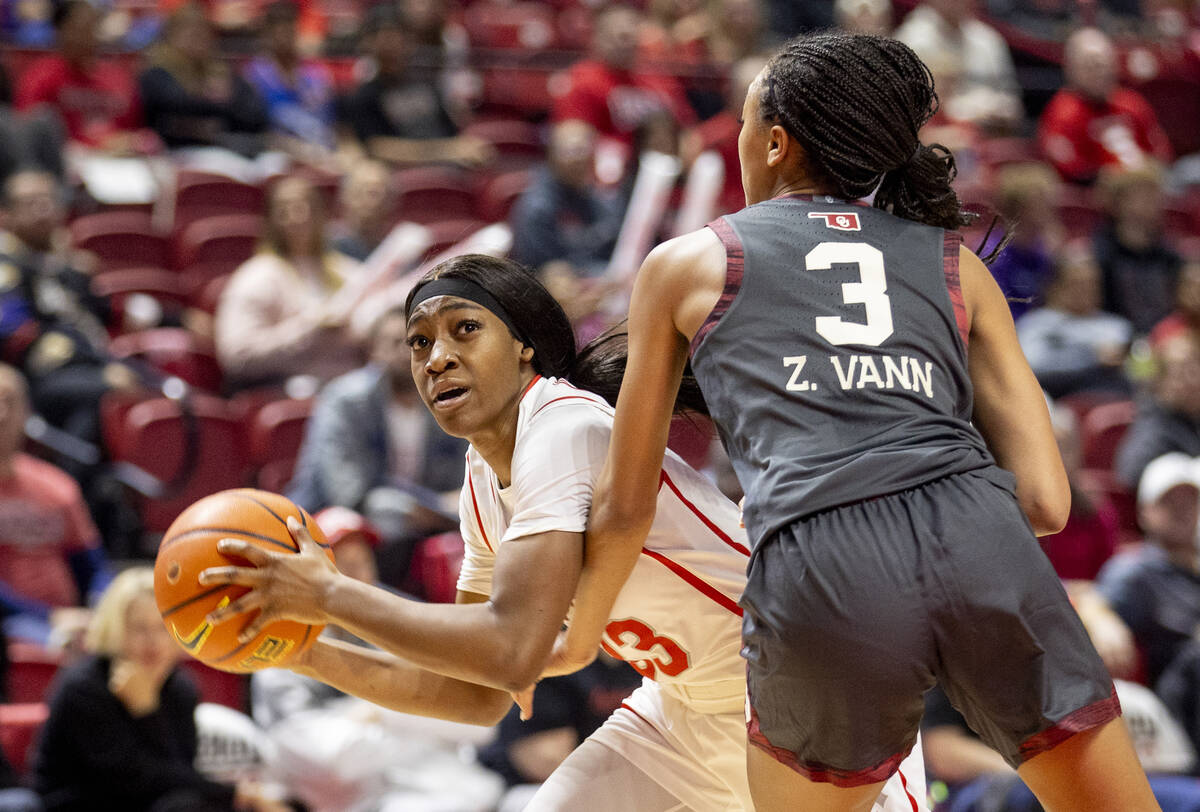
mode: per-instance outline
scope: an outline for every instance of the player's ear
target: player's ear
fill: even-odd
[[[792,151],[798,147],[793,141],[785,128],[777,124],[771,127],[768,140],[767,165],[773,167],[781,165]]]
[[[534,356],[534,348],[528,345],[524,345],[520,353],[521,360],[525,362],[531,362]]]

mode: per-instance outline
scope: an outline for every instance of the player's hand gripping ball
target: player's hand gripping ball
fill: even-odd
[[[200,572],[213,567],[255,567],[261,565],[259,550],[289,553],[299,559],[300,545],[289,530],[287,522],[290,516],[304,528],[332,563],[330,546],[310,515],[282,495],[254,489],[235,489],[213,494],[192,504],[175,519],[162,539],[156,559],[154,585],[157,604],[166,626],[178,644],[190,655],[219,670],[242,673],[283,665],[308,649],[323,629],[321,624],[279,618],[255,628],[261,609],[256,605],[224,622],[210,623],[210,614],[226,612],[252,589],[247,585],[229,582],[200,584]],[[231,538],[249,544],[242,556],[219,551],[218,541]]]

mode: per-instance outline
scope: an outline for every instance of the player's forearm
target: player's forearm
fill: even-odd
[[[493,603],[467,604],[428,604],[416,602],[346,577],[337,578],[325,598],[324,609],[329,621],[344,628],[363,639],[417,666],[453,678],[505,691],[521,690],[536,679],[552,645],[554,631],[559,628],[563,618],[544,618],[550,631],[547,635],[533,634],[528,619],[496,611]]]
[[[416,666],[391,654],[347,643],[322,639],[316,642],[295,671],[344,692],[396,711],[470,724],[489,726],[499,722],[513,702],[507,692],[441,675]]]
[[[585,539],[584,564],[575,596],[570,627],[566,639],[568,660],[585,664],[593,658],[620,592],[637,562],[653,520],[656,504],[656,489],[643,487],[644,494],[638,494],[637,489],[621,488],[624,493],[615,492],[607,466],[597,485]]]

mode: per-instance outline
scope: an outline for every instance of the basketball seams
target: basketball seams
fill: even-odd
[[[233,537],[241,537],[264,542],[295,553],[298,549],[274,537],[236,528],[207,526],[187,530],[173,535],[162,541],[159,548],[160,552],[176,542],[201,533],[209,533],[222,534]]]
[[[230,584],[222,584],[196,594],[165,610],[160,611],[161,617],[165,620],[174,613],[186,607],[204,599],[217,594],[223,590],[236,588],[236,585]]]

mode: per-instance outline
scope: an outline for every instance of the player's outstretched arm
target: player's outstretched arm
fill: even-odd
[[[288,666],[291,670],[373,703],[396,711],[469,724],[492,726],[504,717],[512,703],[510,693],[444,676],[416,666],[390,653],[346,642],[321,638],[295,663]]]
[[[339,574],[305,528],[289,518],[289,529],[301,548],[297,553],[272,553],[236,539],[221,540],[218,548],[225,554],[246,559],[253,567],[213,567],[200,574],[201,584],[235,584],[251,587],[248,593],[208,616],[214,625],[255,609],[260,613],[241,631],[241,639],[251,639],[266,625],[282,618],[317,624],[333,623],[414,665],[453,678],[506,691],[520,691],[536,680],[548,659],[575,590],[582,561],[582,534],[557,531],[541,533],[504,543],[497,551],[490,600],[476,604],[424,604]]]
[[[567,663],[586,664],[593,658],[617,596],[633,568],[654,519],[663,459],[676,398],[688,356],[688,341],[715,303],[724,282],[725,249],[707,228],[664,243],[653,250],[640,268],[633,290],[628,321],[628,361],[618,399],[609,451],[594,492],[585,541],[585,562],[562,657]]]
[[[1016,475],[1018,501],[1038,536],[1057,532],[1065,523],[1070,506],[1070,494],[1066,475],[1055,440],[1044,395],[1019,345],[1006,299],[983,262],[964,247],[960,253],[960,279],[971,324],[968,348],[968,366],[975,396],[973,420],[999,465]]]

